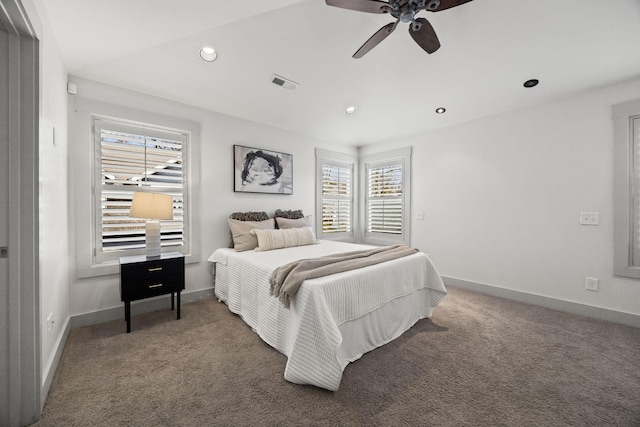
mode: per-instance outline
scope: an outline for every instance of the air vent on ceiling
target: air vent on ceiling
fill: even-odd
[[[291,90],[296,90],[299,85],[299,84],[283,77],[275,74],[272,77],[272,83],[273,83],[286,89]]]

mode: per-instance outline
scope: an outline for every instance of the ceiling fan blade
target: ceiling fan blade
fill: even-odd
[[[375,0],[326,0],[327,5],[341,8],[364,12],[373,13],[389,13],[391,9],[388,3],[383,1]]]
[[[391,34],[395,29],[397,25],[398,21],[394,22],[386,25],[381,28],[364,43],[353,56],[353,58],[360,58],[362,57],[381,42]]]
[[[420,30],[414,31],[413,28],[410,24],[409,28],[409,32],[414,41],[428,53],[430,54],[434,52],[440,48],[440,43],[435,31],[430,23],[424,18],[419,18],[415,20],[421,24]]]
[[[426,11],[427,10],[432,12],[436,12],[452,8],[466,3],[471,1],[473,0],[439,0],[439,4],[437,7],[431,8],[427,7]]]

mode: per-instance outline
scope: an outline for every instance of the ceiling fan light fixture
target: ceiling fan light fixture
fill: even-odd
[[[209,46],[203,46],[199,51],[199,56],[203,61],[208,62],[212,62],[216,60],[217,58],[217,53],[214,48],[213,48]]]
[[[345,114],[350,115],[355,113],[357,109],[355,106],[347,106],[349,107],[345,108]]]
[[[444,114],[446,112],[446,108],[442,107],[439,107],[435,109],[435,112],[438,114]]]

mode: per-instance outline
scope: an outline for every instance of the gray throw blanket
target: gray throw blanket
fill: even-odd
[[[416,248],[410,248],[404,244],[385,247],[348,252],[315,258],[295,261],[278,267],[271,273],[270,280],[271,295],[278,297],[285,307],[289,308],[291,300],[306,279],[312,279],[372,265],[410,255],[419,252]]]

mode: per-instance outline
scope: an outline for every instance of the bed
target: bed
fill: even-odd
[[[431,317],[434,309],[447,293],[437,270],[427,255],[422,252],[367,267],[304,281],[288,309],[277,298],[271,295],[269,277],[278,266],[297,260],[373,248],[369,246],[333,241],[321,240],[316,244],[258,252],[252,250],[239,252],[231,248],[217,249],[208,260],[215,264],[215,296],[227,305],[230,311],[238,315],[268,344],[287,356],[284,378],[292,383],[312,385],[334,391],[338,390],[345,367],[366,353],[397,338],[421,319]]]

